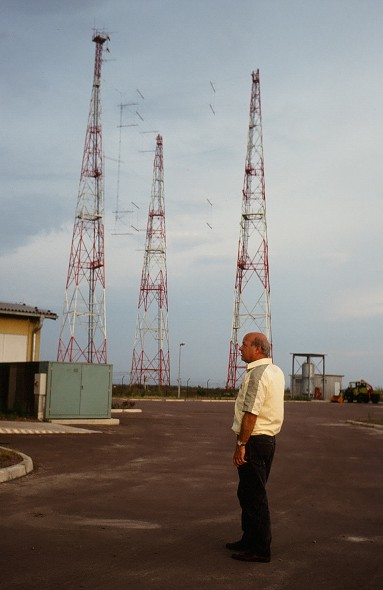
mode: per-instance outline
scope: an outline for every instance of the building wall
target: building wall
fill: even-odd
[[[41,325],[39,317],[33,318],[29,318],[14,316],[4,316],[0,315],[0,362],[29,362],[39,360],[40,352],[40,343]]]
[[[324,375],[324,392],[323,389],[323,376],[320,374],[315,374],[313,378],[313,394],[311,397],[318,399],[330,400],[332,396],[339,392],[342,387],[342,383],[343,375]],[[295,375],[295,377],[291,379],[291,393],[293,398],[302,397],[302,383],[303,379],[301,375]]]

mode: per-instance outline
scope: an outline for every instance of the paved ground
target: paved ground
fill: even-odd
[[[286,404],[286,422],[278,441],[277,452],[269,484],[274,536],[273,561],[269,564],[245,564],[232,560],[224,544],[239,537],[239,512],[236,497],[237,474],[231,464],[233,438],[230,432],[233,403],[173,402],[139,401],[136,405],[143,412],[120,416],[120,426],[92,426],[93,433],[88,436],[47,434],[0,434],[0,445],[21,451],[33,459],[35,470],[23,478],[0,484],[0,570],[2,590],[102,589],[125,590],[197,590],[248,590],[377,590],[383,587],[383,550],[382,486],[383,431],[347,424],[345,420],[375,415],[383,417],[383,406],[343,405],[316,402]]]

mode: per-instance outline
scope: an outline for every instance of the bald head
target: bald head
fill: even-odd
[[[250,333],[246,335],[252,343],[252,346],[255,347],[259,346],[261,349],[263,354],[267,357],[269,356],[270,352],[270,345],[266,336],[262,333]]]
[[[242,345],[239,350],[241,351],[242,359],[244,362],[249,363],[264,358],[268,358],[270,354],[270,345],[265,335],[261,333],[257,333],[249,333],[244,336]]]

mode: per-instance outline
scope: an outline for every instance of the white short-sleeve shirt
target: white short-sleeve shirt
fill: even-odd
[[[280,432],[284,417],[284,398],[285,380],[282,370],[277,366],[273,364],[271,358],[264,358],[248,364],[246,373],[236,399],[235,406],[234,420],[232,428],[234,432],[239,435],[243,416],[246,411],[258,416],[252,435],[266,434],[272,436]]]

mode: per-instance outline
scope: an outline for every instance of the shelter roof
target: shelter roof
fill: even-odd
[[[43,310],[33,306],[29,306],[23,303],[16,303],[0,302],[0,315],[8,315],[30,317],[41,317],[55,320],[59,317],[57,314],[48,310]]]

